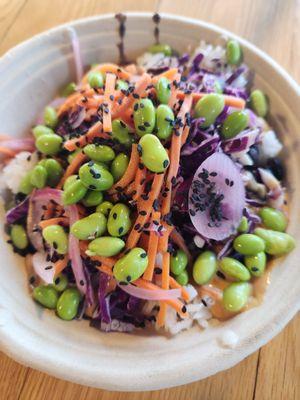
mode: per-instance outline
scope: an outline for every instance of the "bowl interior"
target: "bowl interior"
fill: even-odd
[[[86,321],[66,323],[35,305],[28,294],[24,263],[23,259],[13,254],[6,242],[7,237],[0,233],[0,249],[2,261],[0,268],[0,337],[2,346],[5,351],[20,361],[62,378],[93,386],[114,390],[140,390],[155,389],[187,383],[207,376],[233,365],[263,344],[278,332],[294,314],[299,307],[300,284],[297,261],[300,252],[297,248],[273,270],[271,282],[262,305],[216,327],[201,331],[196,327],[171,339],[161,336],[115,334],[105,334],[89,327]],[[56,94],[59,88],[75,78],[73,57],[67,24],[35,37],[13,49],[0,60],[0,98],[1,131],[16,137],[26,134],[43,108]],[[298,239],[300,234],[299,225],[300,184],[297,175],[300,165],[297,155],[299,140],[299,112],[300,107],[299,90],[291,79],[271,60],[248,43],[242,41],[246,63],[255,71],[255,84],[267,93],[271,101],[272,122],[286,146],[283,155],[287,168],[288,186],[291,196],[289,232]],[[118,61],[118,23],[112,15],[78,21],[71,24],[78,34],[85,67],[94,62]],[[161,41],[168,43],[181,53],[195,47],[201,39],[218,44],[224,35],[233,36],[211,25],[193,20],[163,15],[160,27]],[[126,26],[125,47],[127,56],[132,60],[153,43],[153,22],[150,14],[128,14]],[[233,329],[240,337],[239,345],[233,350],[221,348],[217,343],[223,329]],[[3,218],[1,218],[1,232],[3,232]]]

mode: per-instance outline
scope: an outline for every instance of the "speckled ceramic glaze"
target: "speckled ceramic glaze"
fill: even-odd
[[[20,362],[61,378],[88,385],[113,390],[143,390],[156,389],[179,385],[201,379],[232,366],[267,342],[283,328],[299,309],[300,299],[299,261],[300,255],[299,247],[277,265],[272,274],[272,279],[263,304],[218,326],[201,332],[197,327],[171,338],[133,334],[105,334],[89,327],[86,321],[63,322],[52,313],[41,309],[32,300],[28,293],[23,259],[13,254],[3,232],[3,217],[1,219],[0,251],[1,255],[0,275],[0,339],[1,349]],[[82,20],[50,30],[23,43],[10,51],[0,59],[0,121],[1,131],[17,137],[25,134],[41,110],[55,95],[59,87],[74,78],[74,63],[67,26],[73,26],[78,34],[85,65],[98,61],[118,61],[118,24],[113,15],[105,15]],[[291,196],[291,220],[288,230],[299,242],[300,234],[300,182],[299,178],[300,162],[299,152],[300,126],[300,89],[284,70],[265,54],[244,40],[238,39],[242,43],[246,63],[255,71],[255,80],[258,86],[267,93],[271,101],[272,123],[279,133],[285,145],[284,156],[288,172],[288,186]],[[204,22],[162,14],[161,29],[161,40],[184,52],[188,46],[195,47],[202,38],[213,43],[222,35],[232,37],[230,33]],[[154,27],[151,14],[135,13],[127,15],[125,45],[126,54],[132,59],[152,44]],[[231,329],[239,335],[239,342],[234,349],[223,348],[217,342],[224,329]]]

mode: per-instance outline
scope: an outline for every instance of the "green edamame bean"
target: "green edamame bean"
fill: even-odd
[[[147,254],[144,249],[136,247],[138,248],[133,248],[130,252],[117,261],[114,266],[113,273],[114,277],[120,282],[130,282],[134,281],[140,277],[145,271],[147,267],[148,263],[148,258]]]
[[[242,51],[240,46],[238,42],[237,41],[232,39],[227,42],[226,50],[226,54],[227,62],[230,64],[235,65],[239,63],[241,59],[242,55]]]
[[[51,106],[47,106],[44,111],[44,121],[45,125],[53,129],[57,126],[58,120],[58,116],[56,110],[52,107]]]
[[[273,208],[268,207],[264,207],[260,209],[259,214],[262,220],[263,224],[266,228],[281,232],[285,231],[285,230],[287,226],[287,219],[283,212],[280,211]]]
[[[19,249],[21,250],[25,249],[28,245],[28,240],[25,228],[21,225],[17,224],[13,224],[10,231],[10,236],[14,246]]]
[[[262,275],[264,273],[266,265],[267,257],[266,259],[266,255],[264,252],[260,252],[253,256],[245,256],[244,261],[246,266],[249,270],[251,274],[252,275],[258,277]]]
[[[141,148],[142,152],[142,156],[141,157],[144,164],[150,171],[158,173],[164,172],[169,165],[169,157],[167,151],[156,136],[151,134],[146,134],[140,139],[139,144]]]
[[[102,213],[96,212],[88,216],[77,221],[73,224],[71,228],[71,232],[74,236],[80,240],[89,240],[94,239],[102,235],[106,231],[107,221],[106,217]]]
[[[246,282],[236,282],[231,284],[224,290],[223,295],[223,304],[224,308],[228,311],[235,312],[239,311],[246,306],[251,292],[251,285]]]
[[[61,91],[61,96],[63,97],[67,97],[72,94],[76,91],[76,83],[72,82],[71,82],[65,86]]]
[[[165,44],[155,44],[151,46],[150,46],[148,50],[149,52],[153,54],[162,53],[166,56],[171,56],[172,54],[172,49],[169,45]]]
[[[178,275],[182,273],[185,269],[188,263],[188,258],[186,254],[183,250],[179,249],[180,250],[177,250],[175,254],[171,255],[170,260],[170,268],[171,272],[175,275]]]
[[[135,128],[138,135],[141,136],[152,133],[155,125],[155,109],[153,103],[150,99],[142,99],[136,101],[134,105],[134,111],[133,115]]]
[[[64,291],[61,295],[58,300],[56,309],[57,311],[57,315],[62,319],[67,321],[71,320],[75,318],[77,314],[79,305],[81,298],[80,292],[75,288],[69,288]]]
[[[70,175],[65,181],[63,187],[64,190],[67,190],[69,186],[75,182],[77,180],[79,180],[79,176],[77,175]]]
[[[104,191],[110,189],[114,182],[112,174],[108,171],[101,165],[93,161],[89,161],[91,162],[86,163],[80,167],[79,172],[80,179],[87,188],[91,190],[97,190]]]
[[[233,245],[234,249],[241,254],[246,255],[253,255],[257,254],[257,253],[265,250],[265,244],[263,240],[257,236],[253,234],[248,234],[244,233],[246,234],[242,234],[235,238]]]
[[[68,236],[61,225],[52,225],[44,228],[42,232],[42,235],[45,241],[53,248],[54,248],[57,253],[62,254],[66,254],[68,250]]]
[[[130,211],[128,207],[125,204],[119,203],[115,205],[114,205],[109,214],[109,216],[107,226],[108,231],[111,236],[118,237],[125,235],[130,229],[131,228]]]
[[[220,260],[219,264],[222,271],[226,273],[229,276],[237,280],[242,281],[247,281],[251,278],[249,270],[245,267],[242,263],[235,259],[230,257],[225,257]]]
[[[172,132],[173,127],[173,123],[175,119],[172,109],[167,105],[161,104],[156,110],[156,132],[157,136],[161,139],[165,139],[169,138]]]
[[[102,88],[104,84],[104,78],[102,73],[98,71],[91,71],[88,75],[88,81],[89,85],[93,88]]]
[[[101,212],[103,215],[108,216],[110,212],[113,207],[113,205],[112,203],[108,201],[104,201],[104,202],[98,205],[96,209],[96,212]]]
[[[89,245],[88,247],[89,253],[88,251],[87,255],[91,255],[95,254],[100,256],[109,257],[119,254],[124,247],[125,246],[125,242],[119,238],[115,237],[105,236],[93,240]]]
[[[243,232],[241,233],[247,232],[249,226],[247,218],[244,215],[241,220],[237,230],[239,231],[237,232]]]
[[[32,130],[33,134],[35,138],[36,139],[37,139],[41,136],[47,134],[54,134],[54,131],[50,128],[44,125],[36,125]]]
[[[262,91],[257,89],[253,91],[252,92],[250,96],[250,103],[251,107],[256,114],[260,117],[265,117],[268,112],[268,102],[266,97]]]
[[[118,78],[116,85],[116,89],[119,90],[127,90],[129,86],[127,82],[123,80],[119,79]]]
[[[52,187],[56,186],[58,184],[63,173],[63,169],[58,161],[54,159],[46,159],[45,162],[44,166],[47,172],[47,184]]]
[[[67,287],[68,285],[68,281],[67,277],[63,274],[59,274],[55,279],[54,277],[53,285],[52,285],[55,289],[55,290],[59,292],[63,292]]]
[[[88,144],[88,145],[84,147],[84,152],[91,160],[96,161],[104,162],[108,162],[112,161],[115,157],[115,153],[113,149],[108,146],[104,145],[102,145]]]
[[[176,281],[182,286],[186,286],[188,284],[189,280],[188,272],[185,270],[180,273],[180,274],[175,277]]]
[[[45,134],[37,138],[36,143],[35,143],[38,150],[42,153],[48,155],[54,155],[58,153],[61,149],[62,142],[62,138],[58,135],[54,134]]]
[[[64,205],[69,205],[74,204],[78,202],[86,195],[87,191],[87,189],[80,179],[75,179],[72,183],[68,184],[66,188],[63,193],[62,197]]]
[[[128,166],[129,162],[129,158],[126,154],[122,153],[119,153],[113,161],[111,165],[111,172],[114,178],[115,183],[116,182],[121,179],[121,178],[124,174]]]
[[[112,123],[112,138],[116,140],[127,147],[131,146],[132,142],[131,137],[129,133],[129,128],[123,121],[119,119],[115,119]]]
[[[196,260],[193,266],[193,277],[196,283],[200,285],[202,285],[208,283],[212,278],[215,274],[217,267],[217,261],[216,256],[213,252],[209,251],[205,251],[199,255]]]
[[[249,122],[249,114],[245,111],[235,111],[228,115],[223,124],[222,129],[222,135],[224,139],[229,139],[234,137],[248,126]]]
[[[56,290],[50,285],[46,286],[42,285],[35,288],[34,287],[33,294],[33,299],[46,308],[51,309],[55,309],[57,305],[58,299],[58,294]]]
[[[96,206],[103,202],[103,193],[99,191],[89,191],[88,189],[87,193],[83,199],[82,202],[86,207],[89,207]]]
[[[168,104],[169,99],[171,95],[171,88],[170,84],[171,82],[165,77],[163,77],[159,79],[157,84],[156,87],[157,97],[160,103],[163,104]]]
[[[222,95],[214,93],[211,93],[206,95],[197,102],[195,108],[195,118],[203,118],[205,119],[201,126],[205,128],[209,126],[214,123],[219,114],[221,113],[224,108],[225,102],[224,104],[224,99]]]
[[[78,149],[74,151],[68,155],[67,160],[69,164],[71,164],[77,154],[82,151],[82,149]]]
[[[295,247],[295,241],[293,237],[287,233],[279,232],[273,230],[269,230],[261,228],[256,228],[254,232],[257,236],[261,238],[265,243],[265,252],[268,254],[278,256],[286,254],[293,250]]]
[[[45,187],[47,179],[47,170],[41,165],[37,165],[32,169],[30,177],[30,181],[32,185],[33,186],[40,189],[44,187]]]
[[[24,194],[27,195],[31,193],[34,188],[32,184],[31,183],[31,171],[29,171],[22,179],[20,183],[19,192]]]

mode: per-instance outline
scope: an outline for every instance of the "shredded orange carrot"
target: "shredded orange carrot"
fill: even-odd
[[[176,74],[178,73],[178,69],[176,68],[172,68],[160,74],[153,77],[152,80],[153,84],[156,84],[160,78],[164,77],[172,81],[175,79],[176,79]]]
[[[102,265],[98,267],[97,268],[97,269],[106,274],[110,276],[113,276],[112,268],[108,266],[103,264],[104,265]]]
[[[244,99],[233,96],[227,95],[222,95],[224,98],[225,105],[240,109],[244,109],[246,103]],[[207,94],[208,93],[192,93],[193,101],[196,102]],[[187,96],[186,95],[184,92],[180,91],[177,92],[177,97],[182,100],[183,99]]]
[[[79,99],[82,98],[83,95],[81,93],[75,92],[66,98],[66,100],[59,108],[57,113],[59,117],[60,116],[65,112],[74,106]]]
[[[169,289],[170,273],[170,253],[166,252],[163,255],[162,277],[162,289]],[[164,326],[165,322],[167,308],[167,304],[163,302],[160,302],[160,309],[157,316],[157,320],[156,322],[158,327],[160,327]]]
[[[114,100],[114,95],[116,79],[116,75],[109,73],[106,74],[105,90],[104,94],[103,113],[103,128],[104,132],[112,132],[112,117],[111,119],[112,104]]]
[[[58,185],[57,184],[57,189],[61,189],[63,186],[63,185],[67,178],[77,172],[80,166],[87,160],[87,156],[82,152],[80,152],[76,154],[74,158],[70,164],[67,168],[65,173],[61,179]]]
[[[139,212],[139,214],[131,231],[127,239],[126,246],[128,248],[134,248],[137,243],[141,234],[142,230],[141,229],[148,220],[150,216],[152,209],[154,200],[157,199],[162,187],[164,179],[164,174],[155,174],[151,190],[149,194],[148,200],[144,203],[143,207],[143,211],[145,211],[142,216]]]
[[[148,251],[148,264],[147,268],[144,273],[143,278],[146,280],[152,281],[153,277],[153,273],[154,271],[158,245],[159,237],[156,232],[152,230],[150,233]],[[159,211],[154,211],[152,214],[152,224],[158,222],[159,224],[161,215]]]
[[[112,73],[116,75],[121,79],[128,80],[131,78],[131,74],[119,66],[115,64],[109,63],[105,63],[103,64],[99,64],[97,65],[88,72],[82,79],[82,83],[87,83],[88,81],[88,76],[91,71],[93,72],[97,72],[98,71],[104,73]]]
[[[15,157],[16,153],[16,152],[12,150],[2,146],[0,146],[0,153],[1,153],[8,157]]]
[[[135,193],[133,196],[133,200],[137,201],[140,197],[142,194],[144,190],[146,181],[147,169],[139,163],[138,169],[135,176],[134,187]]]
[[[93,138],[98,137],[109,139],[111,137],[106,133],[102,132],[102,123],[98,121],[98,122],[93,125],[88,131],[85,135],[80,136],[79,138],[75,138],[68,140],[64,143],[64,147],[69,151],[73,151],[79,148],[83,147],[93,139]]]
[[[167,251],[168,247],[169,238],[171,233],[174,229],[174,226],[171,226],[164,222],[162,222],[164,229],[162,232],[162,236],[159,239],[158,247],[158,251],[163,253]]]
[[[65,226],[67,226],[69,222],[68,223],[68,218],[64,217],[55,217],[57,218],[53,218],[45,220],[40,221],[39,226],[43,229],[46,227],[53,225],[57,225],[57,224]]]
[[[124,188],[129,185],[134,178],[138,167],[139,160],[139,156],[137,148],[137,144],[133,144],[132,147],[130,160],[127,168],[124,175],[122,177],[117,183],[113,185],[111,189],[109,191],[110,195],[116,192],[116,188]]]
[[[114,118],[122,117],[125,111],[131,108],[136,99],[133,95],[138,95],[141,97],[146,93],[146,89],[151,83],[151,78],[149,74],[146,73],[145,72],[135,84],[135,88],[133,92],[128,96],[124,98],[121,106],[114,112],[113,117]]]
[[[110,257],[96,256],[92,256],[90,257],[93,261],[97,261],[111,268],[112,268],[117,261],[117,258]]]
[[[146,250],[149,248],[150,235],[147,235],[147,234],[143,232],[140,237],[138,242],[138,246],[141,247]]]
[[[177,101],[177,90],[178,92],[177,85],[173,83],[175,82],[179,82],[181,77],[181,74],[177,73],[174,76],[174,77],[171,84],[171,95],[168,103],[169,107],[173,109]]]
[[[58,260],[54,265],[55,272],[55,276],[56,276],[60,273],[65,269],[67,265],[69,260],[68,256],[65,256],[62,260]]]
[[[190,299],[189,293],[188,293],[186,289],[182,286],[171,276],[169,278],[170,288],[173,289],[181,289],[182,297],[185,301],[189,301]]]
[[[176,299],[167,299],[169,300],[165,300],[161,301],[161,303],[165,303],[175,309],[182,318],[188,317],[188,313],[184,310],[184,305],[180,300]],[[133,282],[137,287],[138,287],[150,290],[154,290],[161,289],[161,288],[154,284],[141,278],[140,278]]]

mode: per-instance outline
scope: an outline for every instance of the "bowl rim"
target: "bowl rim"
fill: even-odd
[[[0,348],[7,354],[19,362],[55,376],[61,378],[80,384],[102,388],[118,390],[148,390],[176,386],[178,385],[177,377],[171,378],[167,384],[162,383],[158,384],[156,375],[147,377],[147,382],[140,383],[138,388],[128,382],[128,387],[113,387],[117,384],[116,377],[111,376],[111,381],[105,383],[99,376],[97,382],[89,377],[82,374],[78,375],[74,370],[68,370],[68,362],[62,363],[61,360],[56,370],[49,362],[49,357],[45,354],[38,357],[32,357],[31,353],[27,351],[27,345],[20,340],[17,342],[11,338],[6,331],[1,330],[1,322],[6,316],[0,306]],[[277,313],[272,320],[272,329],[265,329],[255,337],[255,343],[238,353],[233,349],[226,352],[226,367],[221,363],[215,366],[214,371],[207,370],[206,374],[201,376],[200,379],[229,368],[233,366],[265,344],[281,331],[300,309],[300,299],[296,294],[293,303],[286,310],[285,314]],[[198,26],[228,37],[237,39],[243,46],[260,58],[272,68],[281,76],[292,91],[300,97],[300,87],[295,80],[288,74],[286,70],[282,67],[267,54],[245,39],[229,31],[214,24],[193,18],[175,15],[168,13],[158,13],[166,21],[180,22]],[[46,35],[58,32],[69,27],[78,27],[83,24],[108,19],[114,19],[115,13],[109,13],[77,19],[57,26],[37,34],[15,46],[0,57],[0,64],[6,59],[11,57],[34,42]],[[129,18],[152,18],[153,12],[125,12],[124,14]],[[194,381],[198,378],[192,370],[195,365],[191,365],[190,372],[186,371],[184,379],[184,383],[189,383]],[[164,372],[171,369],[167,364]]]

